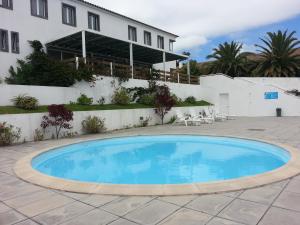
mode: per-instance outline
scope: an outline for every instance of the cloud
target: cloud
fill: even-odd
[[[153,25],[177,34],[180,36],[175,46],[176,50],[191,49],[195,48],[207,43],[207,39],[222,35],[226,35],[235,32],[242,31],[253,28],[278,22],[295,16],[300,14],[300,0],[252,0],[248,1],[238,0],[189,0],[189,1],[175,0],[87,0],[90,2]]]

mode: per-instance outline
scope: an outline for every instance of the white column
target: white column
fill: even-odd
[[[114,63],[110,62],[110,68],[111,76],[113,76],[113,64]]]
[[[188,80],[189,85],[190,83],[190,60],[188,60],[187,63],[187,70]]]
[[[82,31],[82,56],[84,60],[84,63],[86,63],[86,44],[85,31]]]
[[[167,53],[163,52],[163,69],[164,73],[165,81],[167,81],[166,74],[166,54]]]
[[[132,79],[134,76],[134,71],[133,64],[134,66],[133,61],[133,44],[131,43],[129,44],[130,50],[130,61],[131,73]]]

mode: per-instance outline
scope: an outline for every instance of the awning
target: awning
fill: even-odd
[[[129,46],[130,42],[124,41],[101,35],[93,32],[85,31],[86,52],[88,56],[92,54],[95,56],[112,57],[127,59],[129,60],[130,56],[130,50]],[[82,32],[78,32],[73,34],[59,39],[46,44],[48,50],[63,51],[70,52],[82,55]],[[133,43],[133,58],[134,62],[139,62],[149,64],[163,63],[163,51],[140,45]],[[166,52],[166,61],[183,60],[187,59],[186,56],[168,52]]]

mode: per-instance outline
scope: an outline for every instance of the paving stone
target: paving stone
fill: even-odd
[[[142,197],[134,196],[132,197],[125,197],[119,198],[114,201],[113,201],[102,207],[105,211],[111,212],[111,213],[119,216],[123,216],[128,213],[145,204],[153,199],[154,198],[148,197]]]
[[[206,224],[209,225],[243,225],[243,224],[231,221],[226,219],[216,217],[214,218],[208,223]]]
[[[300,223],[300,213],[293,211],[279,208],[273,207],[270,208],[270,209],[263,218],[259,224],[260,225],[299,225]]]
[[[223,210],[221,212],[218,216],[223,218],[237,222],[243,223],[251,225],[256,225],[257,223],[266,211],[268,207],[268,206],[256,203],[238,199],[236,199],[228,206]]]
[[[137,223],[132,222],[121,218],[109,224],[110,225],[137,225]]]
[[[300,194],[300,179],[298,178],[299,179],[294,179],[290,181],[290,182],[285,189],[287,191],[296,193]]]
[[[41,190],[43,191],[40,191],[26,195],[18,197],[4,201],[9,206],[17,209],[23,206],[25,206],[36,201],[38,201],[44,199],[48,199],[58,195],[50,191],[45,190]]]
[[[10,211],[7,211],[0,213],[0,224],[3,225],[9,225],[14,224],[21,221],[26,219],[26,217],[25,217],[21,214],[13,210],[8,210]]]
[[[61,195],[57,195],[57,196],[50,198],[42,199],[29,204],[19,208],[18,211],[29,217],[33,217],[42,213],[44,213],[53,209],[61,207],[65,205],[74,201],[73,199]]]
[[[221,195],[204,195],[197,198],[185,206],[188,208],[196,210],[207,213],[211,215],[216,215],[232,201],[233,201],[233,198]]]
[[[113,221],[118,219],[119,218],[111,214],[100,209],[94,209],[94,210],[89,212],[85,214],[68,221],[68,222],[61,224],[64,225],[105,225]]]
[[[273,205],[276,206],[287,209],[295,210],[300,212],[300,194],[286,191],[283,191],[279,197],[276,200]]]
[[[280,193],[281,191],[281,189],[268,186],[264,186],[266,187],[263,187],[252,189],[247,190],[242,193],[239,197],[241,199],[252,201],[268,205],[271,204]]]
[[[78,200],[84,199],[90,197],[90,195],[88,194],[75,193],[67,192],[62,192],[60,193],[68,197]]]
[[[222,195],[229,197],[235,198],[242,194],[244,192],[242,191],[236,191],[234,192],[230,192],[222,193]]]
[[[174,204],[167,203],[160,201],[156,200],[152,200],[149,204],[132,212],[126,215],[125,218],[126,218],[137,223],[145,225],[149,225],[156,224],[161,221],[179,208],[179,207],[174,205]]]
[[[62,223],[71,219],[77,216],[79,216],[85,213],[94,209],[93,207],[79,202],[75,202],[63,207],[57,208],[55,209],[39,215],[33,218],[36,221],[40,223],[45,225],[49,224],[54,225]]]
[[[269,185],[268,186],[281,189],[282,190],[287,184],[290,180],[286,180],[282,181]]]
[[[100,195],[92,195],[86,198],[81,199],[80,201],[84,203],[88,204],[92,206],[97,207],[101,206],[119,198],[119,196]]]
[[[11,208],[0,202],[0,213],[1,213],[11,210]]]
[[[181,224],[188,225],[203,225],[210,220],[212,216],[204,213],[188,209],[182,209],[167,218],[160,223],[158,224],[163,225],[183,225]]]
[[[23,221],[16,224],[14,225],[39,225],[39,224],[29,219],[24,221]]]
[[[181,206],[185,205],[199,196],[195,195],[188,195],[186,196],[173,196],[159,197],[158,199],[163,201],[175,204]]]

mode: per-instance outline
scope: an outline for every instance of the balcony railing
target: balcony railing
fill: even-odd
[[[120,73],[128,75],[128,78],[144,80],[149,80],[151,72],[151,69],[144,66],[134,66],[132,72],[130,65],[123,64],[111,62],[105,60],[93,59],[86,59],[86,66],[97,75],[106,76],[117,76],[118,73]],[[156,70],[157,73],[159,73],[159,80],[162,81],[176,83],[199,85],[199,77],[197,76],[188,75],[183,73],[178,69],[172,69],[169,71]],[[67,63],[78,68],[81,59],[77,58],[73,59],[63,60]]]

